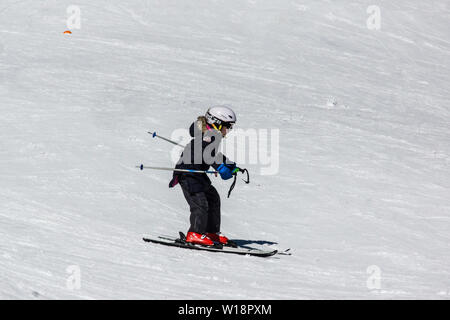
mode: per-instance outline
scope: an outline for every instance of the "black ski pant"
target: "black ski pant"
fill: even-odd
[[[221,216],[220,211],[220,197],[216,189],[211,184],[204,192],[190,192],[187,185],[180,180],[180,183],[184,196],[190,207],[190,227],[188,231],[202,234],[207,233],[216,233],[220,231]]]

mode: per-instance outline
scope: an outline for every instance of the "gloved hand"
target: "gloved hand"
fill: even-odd
[[[237,166],[236,168],[236,164],[228,164],[222,163],[217,169],[220,175],[223,180],[228,180],[240,170]]]

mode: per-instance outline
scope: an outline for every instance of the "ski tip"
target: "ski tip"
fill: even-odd
[[[292,255],[291,248],[289,248],[283,251],[277,253],[279,254],[282,255],[290,255],[288,256]]]

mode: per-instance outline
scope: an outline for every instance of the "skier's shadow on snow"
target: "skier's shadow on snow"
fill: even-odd
[[[261,240],[254,240],[236,239],[232,239],[232,241],[241,247],[245,247],[248,245],[256,244],[259,245],[270,245],[279,244],[276,242]]]

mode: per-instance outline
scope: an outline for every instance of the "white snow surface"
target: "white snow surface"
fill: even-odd
[[[450,299],[450,1],[379,0],[381,29],[371,31],[366,24],[373,1],[151,0],[106,1],[70,0],[0,0],[0,299]],[[258,164],[237,163],[251,171],[251,185],[238,182],[230,199],[225,198],[230,182],[211,177],[222,197],[222,231],[231,238],[247,240],[255,247],[291,248],[293,255],[262,258],[192,251],[143,243],[143,234],[173,234],[188,230],[189,210],[180,188],[168,189],[171,172],[135,169],[136,164],[172,166],[170,143],[150,137],[149,130],[169,137],[175,129],[186,128],[211,105],[222,103],[231,104],[239,117],[236,128],[280,129],[279,172],[274,175],[262,175]],[[81,27],[66,35],[69,5],[80,6]],[[71,288],[71,265],[80,268],[80,287]]]

